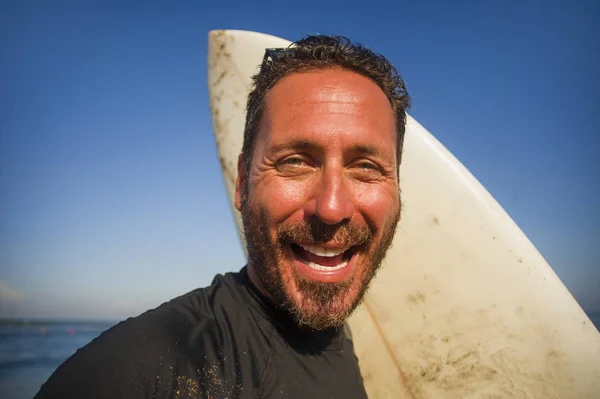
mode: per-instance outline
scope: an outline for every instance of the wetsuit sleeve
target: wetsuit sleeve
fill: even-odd
[[[185,388],[185,381],[179,381],[176,376],[179,358],[177,336],[170,331],[154,323],[147,323],[133,319],[122,323],[103,333],[89,344],[78,351],[60,366],[42,387],[35,398],[121,398],[172,397],[172,393]]]

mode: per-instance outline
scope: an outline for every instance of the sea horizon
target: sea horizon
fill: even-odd
[[[140,314],[131,315],[132,316],[119,317],[69,316],[62,317],[60,316],[53,316],[49,317],[39,316],[28,317],[24,316],[4,316],[0,317],[0,326],[7,326],[14,325],[19,326],[32,325],[43,325],[66,324],[72,323],[83,324],[115,324],[133,317],[136,317]],[[600,333],[600,311],[587,312],[583,311],[593,324],[598,330]]]

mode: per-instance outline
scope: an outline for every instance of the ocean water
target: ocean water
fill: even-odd
[[[88,343],[102,332],[112,326],[116,322],[61,322],[45,323],[41,322],[29,323],[0,321],[0,399],[31,399],[37,392],[41,386],[59,365],[78,349]],[[589,315],[596,328],[600,329],[600,312]]]
[[[0,399],[31,399],[37,392],[41,386],[59,365],[81,347],[85,345],[102,332],[116,323],[112,322],[53,322],[49,323],[37,322],[32,323],[0,321]]]

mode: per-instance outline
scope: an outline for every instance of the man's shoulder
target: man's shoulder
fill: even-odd
[[[246,312],[238,273],[228,273],[224,275],[217,275],[209,286],[196,289],[173,299],[136,317],[130,318],[116,325],[103,334],[119,339],[132,339],[139,343],[141,338],[154,339],[167,342],[172,341],[179,343],[188,338],[189,334],[208,333],[218,330],[223,318],[230,320],[242,317]]]
[[[175,381],[178,373],[189,367],[202,367],[204,359],[209,360],[212,353],[228,333],[223,334],[223,329],[231,329],[230,322],[244,317],[244,302],[240,292],[241,288],[237,273],[216,276],[211,285],[182,295],[140,315],[121,322],[104,332],[87,345],[79,350],[59,367],[42,388],[39,397],[54,397],[58,394],[89,393],[96,397],[117,397],[134,393],[162,391],[172,389],[167,381]]]
[[[171,323],[181,323],[193,325],[200,322],[220,319],[226,313],[231,316],[245,312],[243,289],[244,280],[240,277],[240,273],[217,274],[209,286],[197,289],[166,302],[154,309],[148,311],[136,318],[141,323],[159,324],[166,327]],[[203,327],[208,324],[202,323]]]

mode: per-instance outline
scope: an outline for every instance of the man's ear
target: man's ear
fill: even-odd
[[[235,194],[235,198],[234,200],[236,209],[241,212],[242,196],[245,195],[243,188],[246,183],[246,178],[247,178],[246,174],[245,165],[242,154],[240,154],[238,158],[238,164],[237,166],[238,172],[236,180]]]

